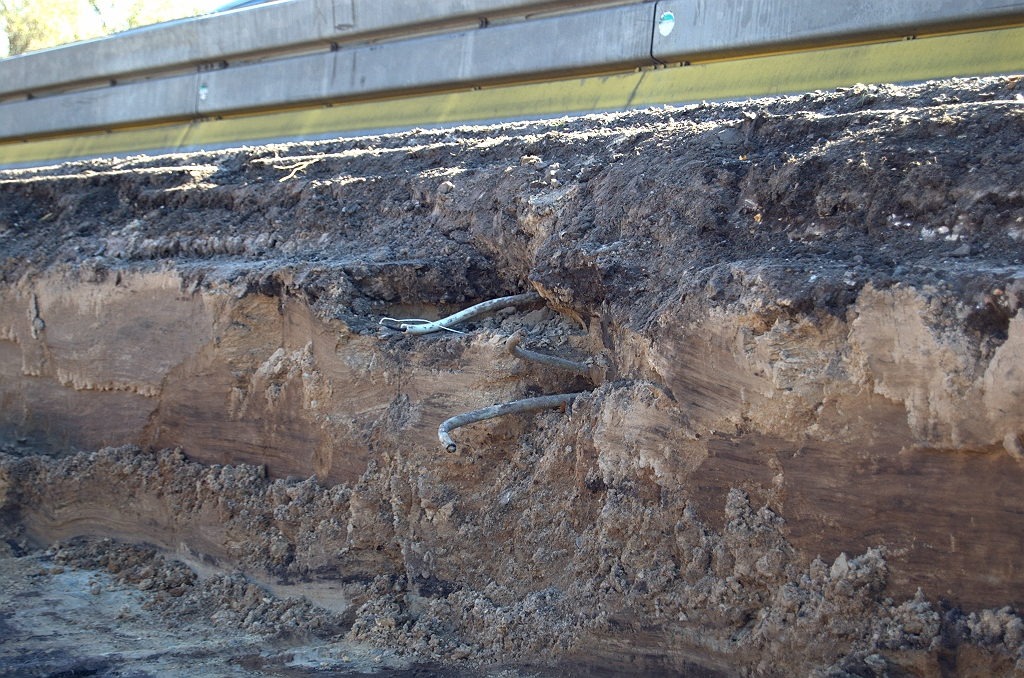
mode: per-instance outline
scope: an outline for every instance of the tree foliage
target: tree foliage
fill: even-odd
[[[210,5],[209,0],[0,0],[0,56],[16,55],[80,40],[98,37],[158,22],[195,15]]]

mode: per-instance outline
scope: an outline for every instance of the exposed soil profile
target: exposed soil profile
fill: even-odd
[[[91,161],[0,173],[0,651],[0,675],[309,675],[456,676],[653,675],[678,676],[1024,676],[1024,83],[1013,77],[940,81],[910,87],[866,86],[797,96],[191,154]],[[438,442],[438,425],[456,414],[531,397],[579,393],[561,408],[503,416],[454,429],[455,454]],[[529,292],[539,295],[435,333],[415,335],[382,318],[434,320],[486,300]],[[523,350],[572,361],[544,366]]]

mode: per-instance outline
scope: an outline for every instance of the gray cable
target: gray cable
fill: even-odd
[[[386,320],[400,323],[397,329],[410,334],[425,334],[443,330],[456,331],[451,330],[451,326],[481,314],[502,308],[536,301],[542,298],[536,291],[523,294],[515,295],[494,299],[477,304],[445,318],[435,321],[426,321],[415,319],[397,320],[389,318],[384,318],[380,321],[381,325]],[[417,324],[408,324],[412,322]]]
[[[438,429],[438,436],[441,443],[449,453],[456,452],[457,446],[448,433],[455,429],[473,423],[509,414],[549,409],[566,406],[579,396],[586,392],[577,393],[552,395],[523,399],[507,403],[488,407],[455,416],[443,422]]]
[[[523,337],[522,331],[517,331],[506,340],[506,349],[513,355],[522,359],[573,372],[585,376],[590,376],[590,368],[584,364],[556,356],[552,356],[521,348],[519,344]]]

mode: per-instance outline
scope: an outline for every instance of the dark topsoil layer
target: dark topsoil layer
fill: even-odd
[[[1017,303],[992,303],[986,292],[1012,279],[1024,256],[1024,87],[1019,77],[943,81],[914,86],[858,86],[834,92],[533,122],[425,131],[207,153],[100,160],[0,173],[0,275],[5,283],[54,265],[79,266],[79,276],[102,276],[108,267],[173,265],[195,280],[245,281],[253,291],[303,293],[324,315],[342,318],[356,330],[395,304],[439,305],[442,312],[479,300],[528,288],[527,279],[559,291],[559,301],[585,318],[606,302],[616,320],[641,330],[664,303],[711,284],[710,298],[725,303],[737,296],[726,263],[762,263],[762,274],[790,312],[843,314],[867,280],[877,288],[897,282],[945,287],[977,307],[964,323],[1000,341]],[[529,212],[543,214],[545,199],[565,190],[552,233],[525,233],[515,221]]]

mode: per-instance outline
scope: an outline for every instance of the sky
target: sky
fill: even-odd
[[[193,5],[198,7],[205,12],[211,11],[227,3],[230,0],[194,0]]]
[[[211,11],[225,4],[229,0],[182,0],[175,3],[180,9],[183,16],[189,15],[196,9],[203,13]],[[117,22],[123,21],[127,12],[117,10],[127,10],[127,4],[112,3],[100,3],[110,8],[110,16]],[[99,18],[95,13],[82,13],[82,22],[89,28],[101,29]],[[157,0],[149,0],[141,4],[145,6],[157,8],[168,4]]]

